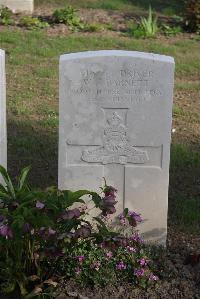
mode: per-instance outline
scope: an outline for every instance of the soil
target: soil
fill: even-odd
[[[200,256],[200,236],[187,234],[177,231],[173,228],[168,230],[168,240],[167,249],[164,254],[160,254],[156,262],[160,271],[160,279],[156,285],[151,288],[144,290],[137,288],[133,288],[129,283],[121,283],[117,286],[109,285],[104,288],[96,287],[92,288],[88,287],[83,287],[72,280],[61,280],[58,285],[58,287],[52,298],[61,299],[75,299],[73,298],[82,299],[133,299],[200,299],[200,259],[193,264],[187,261],[189,256],[193,254]],[[0,299],[21,299],[17,294],[13,294],[10,296],[4,296],[0,294]]]
[[[126,298],[127,299],[177,299],[200,299],[200,263],[196,263],[195,265],[185,264],[188,255],[195,253],[195,254],[200,253],[200,236],[188,235],[170,229],[168,233],[168,248],[164,257],[161,257],[157,262],[161,270],[160,272],[162,276],[160,280],[155,287],[153,287],[147,290],[143,290],[136,288],[135,289],[129,284],[122,284],[115,286],[110,285],[103,288],[93,287],[95,288],[84,288],[73,281],[63,281],[60,285],[55,297],[58,299],[71,299],[76,298],[85,299],[89,298],[102,299]]]

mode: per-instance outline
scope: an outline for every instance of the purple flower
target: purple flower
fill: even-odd
[[[62,212],[61,219],[64,220],[70,220],[74,218],[74,214],[72,210],[69,210],[67,211],[63,213]]]
[[[46,228],[45,227],[41,227],[38,232],[40,236],[43,236],[45,233]]]
[[[5,216],[4,215],[0,215],[0,222],[3,222],[5,220]]]
[[[114,199],[116,198],[110,195],[108,196],[107,196],[103,198],[104,202],[107,206],[112,206],[118,202]]]
[[[136,242],[140,244],[143,244],[144,242],[143,238],[142,240],[141,237],[137,234],[139,233],[134,233],[133,235],[129,237],[129,239]]]
[[[115,206],[117,202],[116,199],[116,194],[117,190],[111,186],[106,186],[103,191],[105,195],[102,199],[99,207],[102,211],[102,213],[105,217],[106,216],[109,214],[113,214],[117,211],[116,210],[114,206]]]
[[[133,211],[129,211],[128,214],[128,216],[135,220],[137,222],[142,222],[142,220],[141,216]]]
[[[110,186],[106,186],[104,190],[104,191],[105,196],[111,196],[116,197],[116,194],[114,193],[117,193],[117,189],[113,188],[115,187]]]
[[[126,268],[126,266],[123,261],[121,261],[117,263],[116,266],[115,266],[117,270],[125,270]]]
[[[75,268],[75,272],[78,276],[81,272],[81,269],[78,267]]]
[[[36,203],[36,208],[39,209],[43,209],[45,206],[42,202],[38,201]]]
[[[124,247],[126,247],[128,245],[128,241],[126,237],[120,236],[116,236],[118,237],[114,237],[113,240],[117,246]]]
[[[96,261],[92,263],[90,267],[93,269],[96,269],[94,270],[99,271],[101,265],[100,261]]]
[[[140,223],[142,220],[141,216],[133,211],[128,211],[128,215],[127,219],[128,219],[130,225],[134,227],[136,227],[138,223]]]
[[[136,227],[138,223],[142,221],[142,220],[141,216],[133,211],[128,211],[128,212],[127,214],[124,210],[124,212],[118,216],[121,224],[123,225],[127,225],[129,223],[131,226]]]
[[[138,261],[141,266],[146,266],[147,265],[147,261],[143,258],[142,258]]]
[[[75,258],[78,262],[82,263],[84,261],[85,257],[81,255],[82,256],[76,256]]]
[[[140,277],[144,276],[145,270],[141,268],[137,269],[134,270],[134,275],[138,277]]]
[[[118,216],[121,226],[122,225],[124,226],[127,225],[127,221],[123,213]]]
[[[136,249],[134,247],[128,246],[127,245],[126,250],[129,252],[136,252]]]
[[[117,211],[116,210],[114,206],[106,206],[106,203],[104,203],[101,208],[102,210],[102,212],[103,216],[107,216],[109,214],[113,214]]]
[[[80,210],[76,208],[72,210],[68,210],[63,213],[62,214],[60,218],[63,220],[70,220],[75,218],[79,218],[81,214]]]
[[[55,236],[56,232],[56,231],[51,228],[49,228],[41,227],[38,232],[39,235],[46,240],[51,237]]]
[[[80,210],[78,208],[75,208],[74,210],[73,208],[74,218],[79,218],[81,214]]]
[[[152,273],[150,273],[149,277],[149,281],[157,281],[158,279],[159,278]]]
[[[12,238],[13,236],[12,232],[8,225],[2,225],[0,228],[0,235],[7,238]]]
[[[88,225],[83,225],[75,231],[75,237],[80,238],[78,237],[85,238],[86,238],[90,236],[91,234],[91,227]]]
[[[107,253],[105,254],[108,259],[112,258],[113,255],[111,251],[107,251],[109,252],[105,252]]]
[[[120,220],[120,224],[124,226],[127,224],[126,221],[126,219],[125,218],[121,218]]]
[[[24,233],[28,233],[30,231],[30,227],[29,223],[25,223],[23,226],[23,231]]]
[[[48,230],[48,235],[51,236],[55,235],[56,233],[56,231],[50,228]]]

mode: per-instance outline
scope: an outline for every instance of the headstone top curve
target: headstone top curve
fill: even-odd
[[[116,50],[100,50],[96,51],[92,51],[78,52],[60,55],[60,62],[68,60],[79,59],[94,57],[129,57],[145,59],[150,60],[163,62],[170,63],[174,64],[174,58],[170,56],[163,55],[151,53],[134,51]]]
[[[0,54],[1,56],[5,56],[5,51],[1,49],[0,50]]]
[[[34,7],[34,0],[0,0],[0,5],[6,6],[7,7],[12,10],[13,13],[24,12],[28,13],[33,13]]]

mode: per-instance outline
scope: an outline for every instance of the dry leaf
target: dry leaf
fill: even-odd
[[[36,287],[33,292],[34,294],[38,294],[42,292],[43,291],[42,288],[38,287]]]
[[[28,279],[28,280],[33,281],[39,280],[41,278],[36,275],[31,275],[33,276],[29,276]]]
[[[49,280],[45,280],[44,283],[45,284],[51,285],[55,287],[59,284],[51,279],[47,279]]]

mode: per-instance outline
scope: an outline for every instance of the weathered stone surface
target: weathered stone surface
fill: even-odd
[[[103,177],[107,179],[108,184],[112,185],[118,189],[118,213],[125,207],[140,213],[144,217],[144,223],[139,227],[146,239],[154,240],[165,245],[167,226],[168,187],[172,109],[174,66],[174,61],[172,57],[139,52],[115,51],[101,51],[77,53],[62,55],[60,61],[60,109],[59,142],[59,188],[64,189],[73,189],[86,188],[96,190],[102,185]]]
[[[5,71],[5,52],[2,50],[0,50],[0,165],[7,167],[7,143],[6,124],[6,90]]]
[[[10,8],[14,13],[19,12],[25,12],[32,13],[34,9],[34,0],[0,0],[0,5],[6,6]]]

